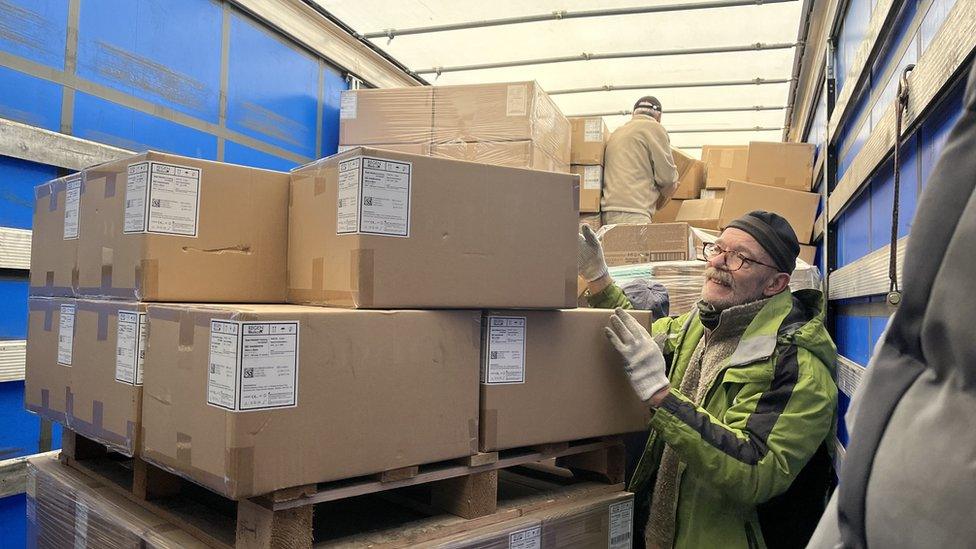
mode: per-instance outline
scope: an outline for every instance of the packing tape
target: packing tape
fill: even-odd
[[[158,467],[173,474],[196,482],[220,494],[232,493],[229,480],[222,475],[218,475],[190,465],[182,463],[178,459],[174,460],[171,456],[162,453],[144,445],[140,451],[140,457]],[[186,437],[186,444],[190,445],[190,437],[182,433],[177,433],[177,453],[180,454],[180,436]],[[146,441],[145,431],[143,427],[141,440]],[[186,449],[187,457],[190,448],[188,445]]]
[[[497,409],[484,409],[481,414],[481,446],[480,451],[485,452],[494,451],[497,447]]]
[[[79,269],[77,265],[73,265],[71,272],[71,295],[75,294],[74,289],[79,287],[81,285],[79,284],[80,276]]]
[[[312,259],[312,290],[320,290],[324,288],[324,257],[316,257]]]
[[[48,388],[41,388],[40,392],[41,400],[40,405],[32,404],[25,400],[25,408],[30,411],[42,417],[62,424],[66,424],[66,416],[64,412],[53,409],[50,405],[50,393]]]
[[[468,426],[470,445],[471,452],[475,454],[479,452],[479,430],[478,423],[477,419],[469,419]]]
[[[55,279],[55,271],[46,271],[45,276],[45,287],[53,287]]]
[[[327,305],[331,307],[346,308],[352,308],[356,306],[358,292],[347,290],[339,290],[305,289],[289,288],[287,298],[288,303],[299,304],[306,304]]]
[[[101,262],[100,285],[100,289],[108,289],[112,288],[113,270],[113,264],[114,252],[113,248],[107,247],[102,247],[101,252]]]
[[[37,186],[34,188],[35,202],[39,202],[40,199],[49,196],[51,193],[51,187],[50,183],[46,183]]]
[[[58,210],[58,199],[57,197],[58,193],[65,190],[64,181],[56,180],[50,183],[50,185],[48,211],[53,212]]]
[[[192,438],[190,435],[180,432],[176,432],[176,462],[182,467],[184,467],[188,470],[192,469]]]
[[[103,198],[110,198],[115,196],[116,190],[117,178],[118,174],[114,172],[108,174],[105,178]]]
[[[234,486],[233,492],[237,494],[248,495],[253,495],[254,463],[254,451],[253,447],[236,447],[227,449],[227,458],[229,482]]]
[[[108,337],[108,322],[109,312],[106,310],[97,310],[97,332],[96,337],[97,341],[106,341]],[[117,317],[117,311],[115,316]]]
[[[99,442],[121,454],[132,457],[136,449],[133,437],[134,425],[131,421],[127,421],[126,433],[123,435],[105,427],[104,422],[104,403],[99,400],[92,399],[92,417],[91,422],[86,421],[78,416],[74,410],[74,394],[71,392],[71,405],[68,420],[70,428],[83,435]]]
[[[327,190],[326,177],[317,173],[312,177],[314,183],[313,186],[313,196],[317,197],[322,194]],[[335,167],[332,171],[336,171]]]
[[[195,329],[194,320],[195,316],[191,310],[187,309],[181,309],[179,312],[179,344],[180,348],[192,349],[194,342]]]
[[[374,251],[371,249],[362,248],[351,250],[351,273],[350,287],[358,290],[358,299],[355,305],[361,307],[369,307],[373,305],[374,277]]]
[[[142,299],[153,298],[158,296],[159,276],[159,265],[158,260],[152,259],[143,259],[137,268],[136,275],[136,283],[137,295]]]

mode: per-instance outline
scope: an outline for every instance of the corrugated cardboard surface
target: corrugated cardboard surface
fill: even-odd
[[[81,198],[81,234],[79,238],[77,296],[155,301],[280,302],[284,299],[288,188],[288,174],[152,152],[85,169],[85,188]],[[197,236],[184,236],[168,234],[123,233],[128,166],[148,161],[200,169]]]
[[[29,279],[31,295],[48,296],[69,296],[73,294],[72,285],[77,274],[76,266],[78,239],[65,239],[65,219],[66,189],[69,182],[81,182],[81,173],[52,180],[35,187],[35,199],[33,207],[32,238]]]
[[[198,306],[152,305],[149,312],[151,327],[144,388],[144,458],[236,500],[288,487],[357,476],[470,455],[477,451],[480,318],[479,311],[362,311],[281,305]],[[211,318],[247,321],[297,321],[299,325],[297,407],[236,412],[208,404],[208,371],[211,335]]]
[[[691,259],[695,256],[692,249],[690,229],[687,223],[664,223],[632,225],[625,224],[604,226],[598,234],[603,246],[605,258],[608,266],[614,266],[659,261],[675,261]]]
[[[579,211],[582,213],[596,213],[600,211],[600,202],[602,194],[603,174],[602,166],[595,165],[579,166],[575,165],[571,167],[571,173],[578,175],[580,178],[580,200]]]
[[[721,218],[723,199],[697,199],[695,200],[685,200],[682,204],[681,208],[677,215],[677,221],[685,222],[694,227],[713,230],[719,228],[719,218]]]
[[[706,173],[705,163],[692,157],[680,149],[672,148],[672,153],[678,174],[678,181],[679,185],[671,199],[693,199],[698,198],[703,186],[705,185]]]
[[[612,311],[592,309],[551,311],[492,311],[486,314],[486,321],[501,316],[525,318],[524,384],[481,384],[481,450],[491,451],[536,444],[558,442],[641,430],[646,428],[649,410],[636,396],[624,373],[622,359],[603,333]],[[650,325],[650,313],[643,311],[634,311],[634,315],[646,328]]]
[[[671,223],[676,221],[676,217],[681,205],[685,201],[678,199],[671,199],[664,207],[658,210],[655,213],[652,219],[652,223]]]
[[[725,194],[725,189],[703,189],[700,194],[700,199],[720,199],[724,198]]]
[[[764,210],[776,213],[784,217],[793,228],[800,243],[809,244],[820,198],[819,194],[798,191],[734,180],[730,180],[726,195],[722,202],[722,213],[718,225],[723,228],[734,219],[754,210]]]
[[[750,142],[749,149],[747,170],[744,178],[733,178],[742,179],[750,182],[801,191],[810,191],[812,183],[812,172],[814,160],[815,148],[814,144],[800,143]]]
[[[571,164],[582,165],[603,165],[606,142],[609,138],[609,131],[602,117],[575,117],[569,119],[571,126]],[[593,131],[597,127],[600,131]]]
[[[340,98],[340,128],[339,143],[343,145],[426,144],[431,143],[433,118],[433,89],[430,85],[390,89],[364,89],[343,91]]]
[[[436,144],[431,147],[431,156],[476,162],[500,166],[525,168],[562,173],[567,173],[569,169],[568,165],[554,158],[547,153],[533,141],[512,141],[510,142],[483,142]]]
[[[289,302],[365,308],[554,308],[575,306],[578,192],[576,176],[393,153],[362,148],[326,159],[292,171],[288,267]],[[337,234],[338,163],[358,155],[412,163],[409,204],[410,218],[409,237],[361,234]]]
[[[46,419],[66,424],[67,395],[71,390],[71,367],[58,364],[58,351],[60,312],[60,305],[74,302],[69,298],[54,298],[32,297],[28,299],[28,328],[29,336],[27,341],[24,398],[25,408]]]
[[[527,518],[540,518],[542,522],[542,549],[557,549],[569,547],[631,547],[629,540],[633,533],[633,494],[626,492],[620,492],[597,499],[554,507],[526,515]],[[618,516],[618,523],[611,527],[611,506],[630,503],[630,521]]]
[[[728,179],[745,179],[748,164],[749,146],[725,146],[705,145],[702,150],[702,159],[706,164],[707,175],[706,187],[710,189],[725,189]]]

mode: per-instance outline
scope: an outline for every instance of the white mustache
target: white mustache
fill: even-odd
[[[704,275],[706,278],[710,278],[722,283],[731,287],[733,282],[731,274],[725,271],[722,271],[713,267],[710,267],[705,271]]]

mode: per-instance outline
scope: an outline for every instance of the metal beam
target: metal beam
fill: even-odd
[[[790,129],[792,111],[796,100],[797,86],[800,74],[803,67],[803,62],[807,47],[807,39],[813,11],[814,7],[814,0],[803,0],[802,13],[797,36],[797,42],[798,46],[794,52],[794,57],[793,68],[791,72],[791,79],[790,88],[787,95],[787,107],[784,116],[784,126],[782,139],[787,142]]]
[[[609,84],[601,86],[576,88],[548,91],[548,96],[558,95],[600,92],[644,90],[681,88],[726,87],[754,85],[782,84],[791,82],[791,78],[783,78],[769,79],[757,77],[753,79],[743,80],[710,81],[694,82],[680,82],[645,84],[635,84],[617,85]]]
[[[474,21],[400,29],[391,28],[380,31],[367,32],[359,36],[367,39],[386,38],[390,40],[398,36],[402,36],[500,26],[572,19],[603,17],[712,9],[745,6],[757,6],[796,1],[798,0],[712,0],[712,1],[606,9],[574,11],[560,10],[540,14]]]
[[[601,53],[589,53],[585,52],[577,55],[511,61],[429,68],[415,71],[418,74],[434,74],[438,75],[450,72],[458,72],[549,64],[583,61],[688,55],[744,52],[788,49],[793,48],[798,44],[792,43],[775,43],[769,44],[761,43],[727,46],[692,48],[683,48],[621,52]]]
[[[743,106],[739,107],[721,107],[699,108],[665,110],[665,114],[682,114],[705,113],[738,112],[784,110],[786,106]],[[595,113],[566,115],[572,117],[588,117],[611,116],[624,116],[632,114],[633,110],[623,110],[619,111],[611,111]]]
[[[0,382],[24,380],[26,357],[26,340],[0,340]]]
[[[852,360],[842,355],[838,355],[837,362],[837,373],[836,375],[838,388],[850,397],[853,397],[859,385],[866,368]]]
[[[0,269],[28,270],[30,262],[31,231],[26,229],[0,227]]]
[[[889,263],[890,245],[885,245],[883,248],[876,250],[853,262],[830,273],[828,292],[829,300],[834,300],[885,294],[889,291]],[[909,237],[903,237],[898,240],[896,250],[898,279],[903,280],[902,273],[905,251]]]
[[[757,127],[731,128],[703,128],[667,130],[669,134],[690,133],[713,133],[736,132],[754,132],[777,131],[781,131],[783,127]]]

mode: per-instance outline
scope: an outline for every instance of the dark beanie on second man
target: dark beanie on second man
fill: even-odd
[[[775,213],[758,210],[744,215],[728,224],[726,228],[734,228],[744,231],[757,240],[772,258],[780,272],[791,274],[795,268],[796,262],[800,249],[797,237],[789,222],[781,216]]]
[[[658,112],[662,112],[662,106],[660,101],[656,97],[652,96],[646,96],[639,99],[635,104],[634,109],[635,111],[643,109],[654,110]]]

